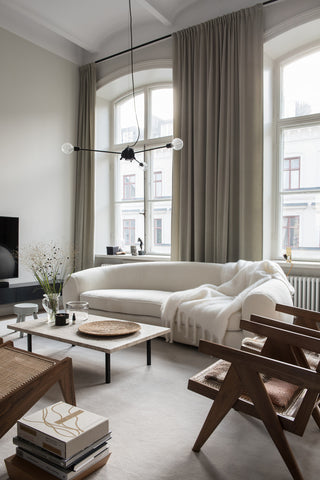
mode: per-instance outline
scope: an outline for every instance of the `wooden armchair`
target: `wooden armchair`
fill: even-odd
[[[284,330],[274,326],[263,325],[253,321],[242,321],[241,327],[253,331],[272,340],[265,342],[266,347],[263,353],[258,354],[235,349],[206,341],[200,341],[199,350],[220,359],[212,365],[190,379],[187,387],[193,391],[214,400],[213,404],[195,443],[193,449],[197,453],[231,408],[262,420],[266,428],[295,480],[304,480],[284,433],[285,429],[301,437],[312,414],[320,429],[319,403],[320,381],[320,364],[315,371],[310,369],[306,362],[303,351],[305,349],[320,353],[320,339],[312,337],[296,332]],[[276,358],[269,358],[270,353],[276,354]],[[299,361],[305,365],[300,367]],[[281,348],[277,349],[280,344]]]
[[[315,311],[308,310],[286,305],[276,304],[276,310],[295,316],[294,318],[293,324],[286,323],[281,321],[255,315],[251,315],[251,320],[257,323],[263,324],[280,328],[284,330],[290,331],[314,337],[320,339],[320,331],[319,327],[320,323],[320,313]],[[266,339],[263,335],[258,334],[256,337],[248,337],[243,340],[241,348],[243,350],[255,353],[264,352],[266,355],[271,346],[264,347]],[[305,350],[304,353],[310,367],[315,369],[320,360],[320,354],[311,351]],[[251,331],[253,330],[250,327],[245,329]],[[254,332],[257,333],[257,329],[255,328]],[[276,344],[276,351],[278,348]],[[268,345],[270,342],[269,338]],[[247,323],[246,325],[251,325]]]
[[[0,438],[50,389],[58,380],[65,401],[70,404],[76,405],[72,366],[72,361],[69,357],[62,360],[56,360],[15,348],[12,342],[3,343],[0,338]]]

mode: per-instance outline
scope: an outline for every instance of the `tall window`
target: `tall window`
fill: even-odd
[[[119,161],[119,157],[115,157],[115,189],[114,212],[115,238],[116,244],[135,245],[139,236],[144,242],[144,249],[147,253],[162,254],[170,254],[171,246],[171,208],[172,186],[172,150],[166,148],[143,152],[148,148],[165,145],[172,140],[173,126],[173,102],[171,86],[147,86],[136,93],[136,112],[131,93],[114,103],[114,145],[110,148],[114,151],[120,151],[128,145],[133,147],[135,151],[143,151],[135,155],[138,161],[146,163],[146,169],[141,168],[137,163],[123,160]]]
[[[277,256],[281,256],[285,247],[293,247],[293,259],[309,260],[320,259],[319,239],[320,233],[320,87],[320,48],[304,53],[281,62],[278,69],[278,82],[280,86],[279,96],[277,128],[278,142],[279,147],[278,156],[279,187],[278,192],[279,203],[278,214],[278,231],[283,233],[279,237]]]

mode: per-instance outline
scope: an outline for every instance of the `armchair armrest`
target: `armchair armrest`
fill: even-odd
[[[320,338],[295,331],[291,331],[287,329],[282,328],[282,322],[273,321],[273,326],[263,323],[263,318],[261,323],[251,320],[241,320],[240,324],[241,328],[255,333],[260,336],[269,338],[285,345],[290,345],[302,348],[313,352],[320,353]],[[269,323],[271,323],[272,319],[269,319]],[[305,329],[308,333],[310,329]]]
[[[275,307],[277,311],[292,315],[295,317],[294,323],[311,329],[320,330],[318,324],[316,323],[320,323],[320,312],[305,309],[296,307],[289,305],[279,304],[279,302]]]
[[[292,318],[285,312],[279,311],[275,313],[275,308],[277,304],[285,304],[292,305],[292,297],[289,290],[283,281],[276,279],[271,279],[250,291],[249,294],[245,297],[242,308],[242,318],[248,320],[250,319],[251,314],[254,314],[263,316],[276,318],[285,322],[292,322]]]

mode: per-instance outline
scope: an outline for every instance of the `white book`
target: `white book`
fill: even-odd
[[[96,453],[87,458],[80,466],[79,464],[76,471],[71,467],[68,469],[64,469],[48,462],[24,450],[17,446],[16,455],[21,458],[29,462],[56,477],[61,480],[71,480],[82,472],[97,463],[104,458],[108,456],[110,448],[106,447],[97,453]]]
[[[91,445],[98,440],[109,433],[109,422],[107,418],[101,416],[72,405],[67,404],[63,402],[59,402],[55,404],[20,419],[17,423],[17,430],[18,436],[56,455],[65,459],[69,458]]]

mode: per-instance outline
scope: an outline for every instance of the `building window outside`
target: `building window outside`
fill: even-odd
[[[148,151],[144,151],[151,147],[164,146],[172,140],[173,128],[173,111],[172,86],[148,86],[138,92],[136,98],[140,98],[137,108],[137,114],[139,121],[140,136],[134,147],[135,152],[142,151],[136,155],[137,161],[146,163],[147,169],[141,168],[137,163],[123,160],[119,161],[119,156],[115,157],[115,193],[114,206],[115,244],[127,246],[137,244],[137,237],[143,238],[145,253],[170,255],[171,249],[171,210],[172,188],[172,150],[167,148]],[[120,151],[128,145],[132,145],[136,142],[138,133],[131,94],[114,103],[114,134],[115,144],[109,147],[114,151]],[[129,226],[133,219],[135,228]]]
[[[319,240],[320,234],[320,96],[319,92],[320,74],[320,48],[287,59],[278,64],[278,82],[280,86],[279,95],[277,130],[279,150],[278,157],[278,169],[280,173],[278,195],[278,219],[277,223],[279,232],[277,249],[274,256],[281,258],[285,248],[290,246],[293,250],[293,258],[297,260],[320,260]]]
[[[283,239],[282,246],[284,250],[287,247],[295,248],[299,247],[299,217],[297,216],[283,216]]]
[[[162,197],[162,173],[161,171],[158,171],[154,172],[154,194],[155,198],[159,198]]]
[[[290,157],[288,158],[284,158],[284,170],[283,172],[284,188],[286,190],[300,189],[300,157]]]
[[[124,244],[128,246],[130,245],[134,245],[136,243],[135,220],[136,219],[127,219],[123,220],[123,226]]]
[[[162,243],[162,219],[154,219],[154,241],[155,245],[161,245]]]
[[[123,199],[127,200],[130,199],[130,200],[135,198],[135,183],[136,175],[132,174],[130,175],[123,175]]]

